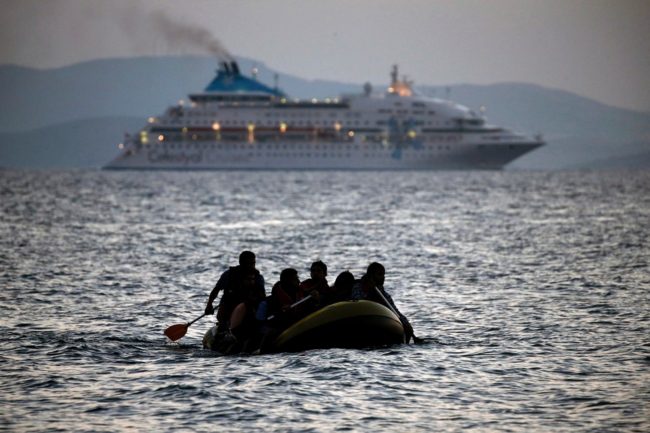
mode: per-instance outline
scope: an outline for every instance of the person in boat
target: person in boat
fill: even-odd
[[[260,304],[265,298],[265,292],[259,290],[256,284],[256,279],[257,275],[254,271],[248,270],[244,270],[240,287],[240,292],[241,300],[233,310],[230,316],[228,332],[226,330],[226,335],[227,339],[234,339],[245,346],[251,341],[257,341],[260,329],[259,323],[256,318],[258,308]]]
[[[297,310],[292,310],[292,306],[305,297],[305,293],[301,287],[297,271],[293,268],[288,268],[281,271],[280,280],[273,286],[271,295],[268,299],[268,308],[267,313],[269,317],[272,316],[278,318],[282,317],[286,321],[297,317]]]
[[[353,285],[351,299],[358,300],[364,299],[374,301],[387,306],[390,309],[397,314],[404,328],[407,343],[413,336],[413,329],[407,318],[399,311],[390,295],[384,290],[385,269],[383,265],[377,262],[373,262],[368,267],[365,275]]]
[[[299,301],[303,300],[305,296],[304,292],[301,288],[298,273],[295,268],[288,268],[281,271],[280,280],[274,284],[271,293],[260,305],[256,318],[260,326],[261,339],[260,346],[260,352],[266,352],[274,340],[279,334],[304,315],[303,305],[296,305]]]
[[[228,269],[221,276],[209,296],[205,309],[205,315],[214,315],[213,303],[219,292],[223,292],[217,310],[217,332],[235,335],[237,328],[243,329],[242,326],[252,317],[254,318],[258,304],[265,298],[264,278],[255,267],[256,261],[255,253],[249,251],[243,251],[239,257],[239,265]]]
[[[310,268],[310,277],[299,284],[304,296],[311,296],[311,300],[310,304],[313,309],[325,304],[326,299],[329,297],[331,291],[327,279],[327,264],[319,260],[314,262],[313,262]]]
[[[328,295],[322,303],[325,305],[332,304],[338,302],[350,300],[352,296],[352,291],[355,281],[353,274],[348,271],[342,271],[337,277],[334,283],[331,287]]]

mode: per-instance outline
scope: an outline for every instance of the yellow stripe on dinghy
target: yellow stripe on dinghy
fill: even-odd
[[[282,350],[291,346],[297,341],[320,330],[336,328],[339,323],[345,329],[346,335],[341,336],[342,341],[359,330],[358,344],[351,344],[355,346],[363,346],[364,335],[370,336],[367,340],[368,344],[391,344],[403,342],[403,328],[400,320],[390,309],[378,303],[365,300],[345,301],[329,305],[307,316],[291,326],[279,335],[274,344],[277,350]],[[338,346],[334,342],[333,346]]]

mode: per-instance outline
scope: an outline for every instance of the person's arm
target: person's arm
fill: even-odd
[[[391,306],[395,313],[396,312],[398,316],[403,317],[403,316],[395,304],[390,294],[388,294],[383,287],[378,287],[378,288],[385,299],[389,304],[390,304],[389,309]]]
[[[299,289],[296,300],[300,300],[307,296],[311,296],[312,303],[315,305],[319,304],[321,296],[321,290],[320,288],[321,284],[317,281],[310,278],[300,283]]]
[[[399,310],[395,304],[391,296],[385,291],[383,287],[378,288],[385,299],[390,305],[395,313],[397,313],[398,317],[402,323],[407,340],[406,339],[407,343],[413,335],[414,332],[412,326],[406,317]]]
[[[229,277],[229,271],[225,271],[221,276],[215,286],[212,290],[207,301],[205,309],[205,314],[210,315],[214,314],[214,310],[213,303],[217,296],[219,292],[225,288]]]

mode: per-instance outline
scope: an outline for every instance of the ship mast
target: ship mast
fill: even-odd
[[[397,84],[398,80],[398,65],[396,64],[394,64],[392,68],[391,74],[391,87],[395,88]]]
[[[412,96],[413,92],[410,86],[410,84],[405,78],[401,81],[399,80],[398,75],[398,65],[394,63],[391,73],[391,83],[388,89],[388,93],[391,95],[402,96]]]

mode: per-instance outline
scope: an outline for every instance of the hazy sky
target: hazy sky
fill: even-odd
[[[256,59],[281,72],[295,74],[308,79],[326,79],[360,83],[387,83],[390,65],[398,62],[402,72],[417,83],[439,85],[466,83],[528,82],[568,90],[612,105],[650,111],[650,0],[322,0],[168,0],[0,0],[0,62],[48,68],[96,58],[206,52],[186,41],[212,37],[231,53]],[[185,40],[174,40],[164,31],[170,28],[190,31]]]

